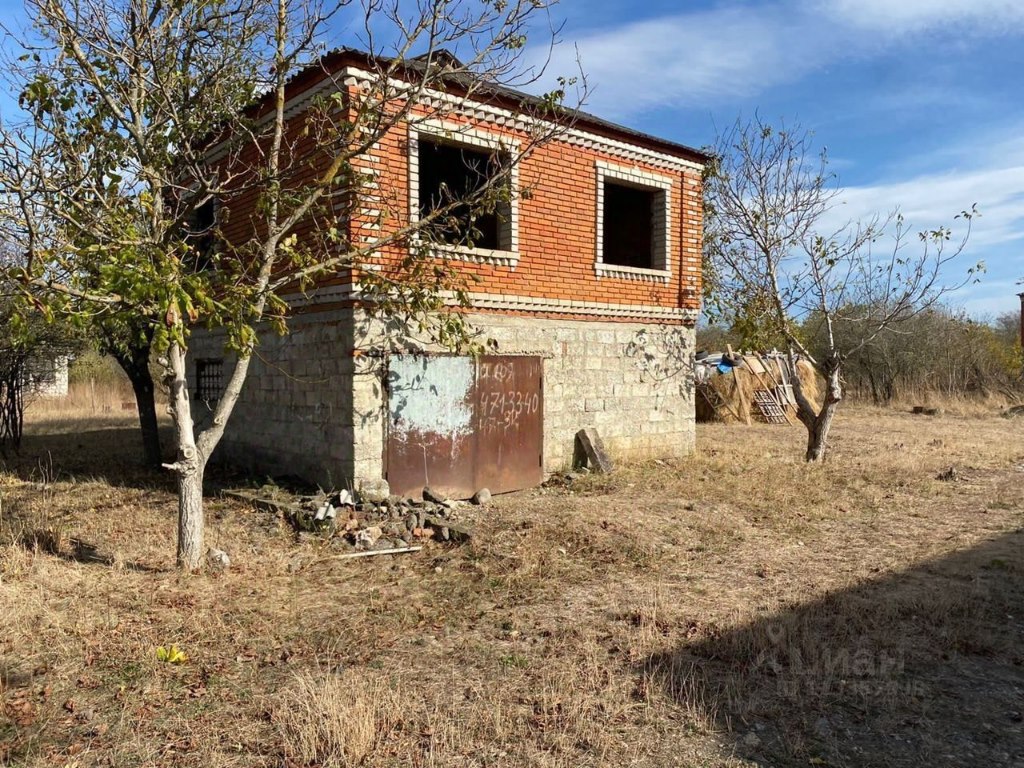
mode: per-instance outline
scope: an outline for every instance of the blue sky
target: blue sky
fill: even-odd
[[[915,230],[952,222],[956,214],[976,203],[983,216],[975,220],[968,249],[946,275],[953,282],[980,259],[988,266],[981,282],[954,293],[949,302],[983,318],[1018,308],[1016,281],[1024,276],[1024,3],[1008,0],[729,0],[718,2],[671,2],[655,0],[640,4],[607,0],[561,0],[555,15],[565,21],[552,71],[571,72],[577,49],[592,90],[587,110],[670,139],[697,146],[711,144],[717,129],[757,110],[764,120],[802,124],[826,147],[844,192],[836,220],[863,218],[899,207]]]
[[[956,282],[971,264],[984,259],[988,269],[981,282],[956,292],[950,302],[976,316],[987,317],[1018,308],[1016,281],[1024,276],[1024,3],[1019,0],[723,0],[716,2],[593,0],[562,0],[552,11],[555,23],[565,22],[549,73],[573,73],[578,49],[592,91],[586,110],[651,133],[698,147],[711,143],[717,129],[757,110],[764,120],[802,124],[826,147],[845,194],[835,221],[867,217],[899,207],[915,230],[951,223],[956,214],[976,203],[983,216],[975,221],[969,248],[947,276]],[[25,17],[21,0],[0,0],[0,13],[8,27],[22,27]],[[328,45],[359,44],[341,25]],[[11,93],[0,99],[3,113],[11,114]]]

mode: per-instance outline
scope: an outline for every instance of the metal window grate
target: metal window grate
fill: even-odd
[[[196,384],[195,395],[196,399],[205,402],[214,402],[218,400],[223,388],[223,375],[224,365],[222,359],[201,359],[196,361]]]

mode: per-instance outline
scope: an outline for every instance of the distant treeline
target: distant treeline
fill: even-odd
[[[1024,358],[1020,343],[1020,312],[1006,313],[989,322],[974,321],[964,313],[944,308],[933,308],[902,320],[896,329],[883,331],[846,359],[844,373],[847,395],[883,405],[895,400],[921,396],[930,393],[952,397],[966,397],[999,395],[1013,399],[1024,398]],[[697,338],[698,350],[717,351],[729,344],[735,349],[771,348],[773,340],[762,335],[752,343],[747,322],[729,326],[721,324],[698,328]],[[802,332],[811,350],[819,351],[824,327],[813,315],[802,322]],[[836,335],[857,338],[858,328],[840,323],[833,329]]]

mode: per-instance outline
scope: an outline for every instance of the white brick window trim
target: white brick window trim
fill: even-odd
[[[668,283],[671,276],[671,192],[673,184],[672,178],[636,168],[615,165],[602,161],[595,161],[597,190],[595,274],[600,277],[658,283]],[[604,186],[607,178],[630,186],[656,192],[655,203],[656,213],[660,211],[661,215],[657,217],[652,234],[653,268],[641,268],[604,263],[603,248],[605,212],[604,197]]]
[[[408,155],[409,199],[410,224],[415,225],[419,219],[419,142],[421,136],[436,139],[452,145],[506,152],[515,155],[519,150],[520,142],[508,137],[458,123],[436,120],[412,121],[409,125]],[[514,163],[510,171],[511,194],[506,218],[499,217],[500,239],[510,245],[507,250],[488,249],[435,243],[430,246],[450,258],[477,263],[484,263],[516,269],[519,258],[519,163]]]

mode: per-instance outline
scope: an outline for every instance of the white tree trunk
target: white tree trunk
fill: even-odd
[[[204,519],[202,494],[203,478],[207,456],[197,448],[186,374],[186,349],[174,341],[168,351],[168,363],[171,375],[171,409],[176,432],[177,453],[175,463],[166,466],[178,475],[178,529],[177,564],[181,569],[195,570],[202,566],[204,551]]]
[[[204,545],[203,473],[202,468],[188,474],[178,474],[178,526],[177,563],[180,568],[192,571],[199,569],[203,563]]]
[[[809,462],[822,462],[826,454],[830,429],[843,394],[841,379],[841,362],[836,356],[825,361],[823,373],[826,380],[824,400],[820,408],[816,410],[803,392],[796,365],[797,359],[795,355],[790,357],[793,373],[794,396],[797,402],[797,416],[807,429],[808,437],[805,459]]]
[[[838,402],[826,404],[815,418],[812,425],[807,425],[808,435],[808,440],[805,458],[807,462],[819,462],[823,460],[826,452],[828,436],[835,413],[838,407]]]
[[[819,462],[824,460],[826,452],[828,437],[833,420],[839,404],[843,396],[839,361],[833,358],[825,364],[826,388],[824,396],[824,401],[819,411],[810,419],[802,419],[808,431],[808,443],[805,458],[807,462]]]

